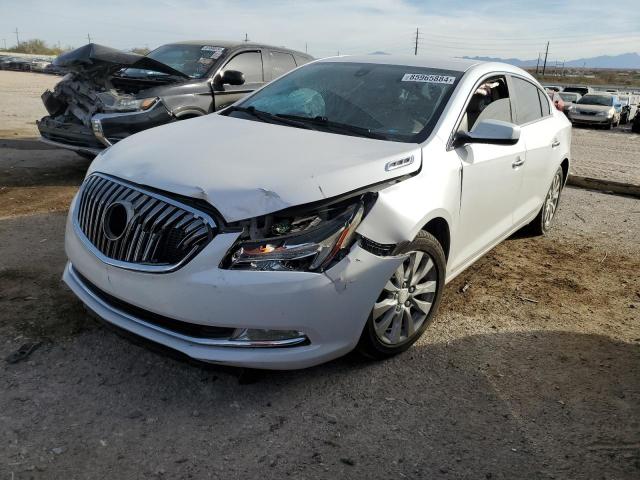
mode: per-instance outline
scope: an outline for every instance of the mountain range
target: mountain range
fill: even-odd
[[[618,55],[606,55],[587,58],[581,58],[564,62],[565,67],[578,67],[601,68],[624,69],[640,69],[640,54],[636,53],[627,53]],[[461,58],[485,61],[495,61],[507,63],[521,67],[535,67],[537,63],[537,59],[529,60],[523,60],[516,58],[510,58],[504,59],[500,58],[477,56],[465,56]],[[556,63],[555,59],[552,61],[548,61],[547,66],[555,67]]]

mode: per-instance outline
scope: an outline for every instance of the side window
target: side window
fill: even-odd
[[[541,104],[542,110],[542,114],[543,116],[547,116],[551,113],[549,104],[548,97],[545,93],[540,90],[538,90],[539,99]],[[557,93],[554,93],[554,100],[556,99]]]
[[[262,57],[260,52],[243,52],[234,57],[225,65],[224,70],[234,70],[243,72],[246,84],[253,83],[263,83],[263,70]]]
[[[294,54],[294,56],[297,66],[300,66],[305,64],[311,61],[312,59],[311,57],[301,56],[303,55],[298,55]]]
[[[543,117],[542,109],[537,87],[531,83],[518,77],[512,77],[517,110],[517,124],[522,125],[539,119]]]
[[[513,122],[511,101],[505,76],[499,76],[484,80],[482,84],[476,89],[471,98],[459,127],[457,131],[464,131],[471,132],[480,121],[489,119]]]
[[[271,58],[272,72],[272,80],[282,75],[295,68],[296,66],[293,55],[287,53],[275,52],[270,53]]]

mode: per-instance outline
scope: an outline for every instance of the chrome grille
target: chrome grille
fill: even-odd
[[[102,174],[92,174],[82,185],[77,201],[74,220],[76,228],[82,233],[83,239],[92,251],[106,263],[128,269],[148,271],[170,271],[178,268],[192,257],[213,238],[216,225],[212,218],[206,214],[162,195],[139,188],[128,183]],[[110,207],[115,205],[126,206],[128,215],[119,236],[109,235],[109,230],[105,225]]]

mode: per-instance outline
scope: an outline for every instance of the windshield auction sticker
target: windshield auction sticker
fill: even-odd
[[[225,49],[224,47],[218,47],[209,45],[205,45],[200,48],[201,52],[201,56],[207,58],[216,59],[220,57],[223,53]]]
[[[449,84],[453,84],[455,81],[455,77],[451,76],[436,75],[430,74],[425,74],[407,73],[403,76],[402,81],[407,82],[419,82],[428,83]]]

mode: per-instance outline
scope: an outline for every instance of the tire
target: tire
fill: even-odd
[[[605,127],[605,129],[610,130],[613,128],[613,119],[612,121],[608,123]]]
[[[408,256],[393,274],[374,305],[361,335],[356,351],[369,359],[381,360],[398,354],[408,349],[424,332],[432,322],[438,309],[444,286],[446,267],[446,258],[442,247],[435,237],[427,232],[421,231],[414,240],[402,250]],[[424,290],[420,293],[414,293],[419,290]],[[405,279],[402,283],[399,278]],[[417,264],[417,268],[411,268]]]
[[[555,173],[548,191],[542,206],[539,212],[532,222],[525,226],[523,230],[528,234],[532,236],[541,236],[546,234],[550,228],[558,208],[562,190],[564,183],[564,178],[562,169],[560,166]]]

